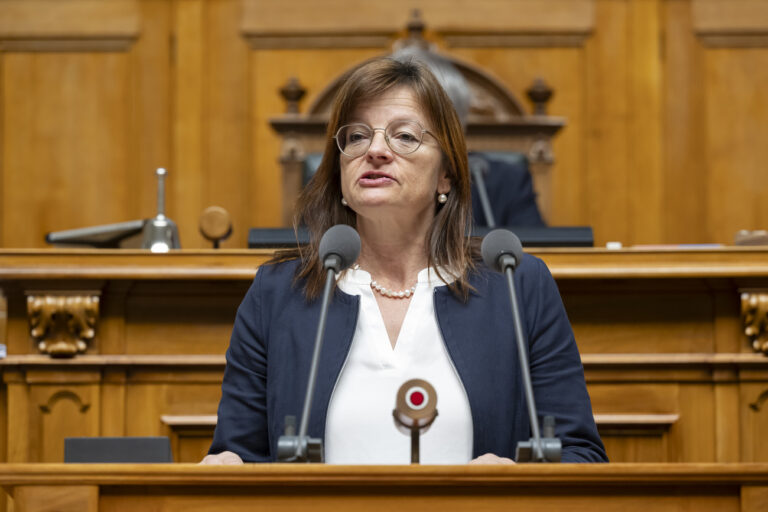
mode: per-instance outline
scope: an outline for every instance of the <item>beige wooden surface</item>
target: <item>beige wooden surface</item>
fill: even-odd
[[[213,468],[187,465],[0,465],[0,485],[15,497],[17,512],[59,511],[64,512],[126,511],[142,509],[167,511],[186,510],[327,510],[419,510],[439,508],[443,510],[504,510],[534,507],[538,510],[655,510],[670,511],[699,510],[755,512],[762,510],[768,485],[768,465],[667,465],[651,464],[488,466],[383,466],[263,465]]]
[[[154,168],[168,167],[168,215],[179,224],[183,248],[209,247],[197,230],[198,216],[209,205],[223,206],[232,214],[234,233],[224,247],[245,248],[248,227],[279,225],[282,211],[279,140],[267,122],[285,111],[277,90],[293,75],[308,89],[302,109],[333,79],[363,59],[389,52],[391,42],[402,35],[412,7],[421,6],[428,36],[443,51],[487,70],[525,103],[525,90],[534,78],[542,77],[556,90],[548,113],[567,118],[568,126],[555,139],[552,224],[594,226],[597,244],[612,240],[634,243],[731,242],[736,230],[768,228],[768,187],[763,186],[768,152],[768,91],[768,4],[760,0],[500,0],[363,3],[351,10],[346,2],[263,2],[255,0],[6,0],[0,3],[0,112],[0,247],[43,247],[45,232],[151,217],[155,212]]]

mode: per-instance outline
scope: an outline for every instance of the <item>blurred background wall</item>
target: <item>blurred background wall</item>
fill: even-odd
[[[484,69],[526,103],[525,89],[540,76],[555,90],[548,113],[567,118],[567,126],[555,137],[551,225],[593,225],[597,245],[613,239],[627,244],[731,242],[737,229],[768,229],[768,2],[761,0],[397,0],[369,2],[294,0],[0,0],[0,247],[44,247],[45,232],[151,217],[155,212],[155,167],[168,168],[167,213],[179,226],[183,248],[208,247],[197,228],[201,211],[214,204],[231,212],[235,233],[222,247],[246,247],[247,228],[277,226],[281,223],[280,139],[267,122],[286,110],[278,89],[295,76],[308,91],[300,106],[305,107],[337,76],[363,59],[389,52],[392,42],[403,35],[412,9],[420,8],[428,39],[442,52]]]

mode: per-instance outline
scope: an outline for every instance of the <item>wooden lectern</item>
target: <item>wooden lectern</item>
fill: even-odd
[[[269,464],[236,466],[152,465],[9,464],[0,466],[0,484],[14,497],[15,512],[117,512],[140,511],[164,512],[263,511],[414,511],[439,510],[443,512],[476,510],[597,511],[679,511],[756,512],[768,510],[768,464],[568,464],[500,466],[349,466]]]

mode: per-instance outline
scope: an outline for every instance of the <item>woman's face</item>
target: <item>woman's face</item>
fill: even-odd
[[[348,123],[363,123],[374,129],[371,145],[367,151],[358,157],[349,157],[341,153],[340,158],[342,193],[349,206],[359,216],[375,219],[384,215],[409,216],[414,217],[423,216],[434,217],[437,194],[450,192],[450,182],[443,167],[442,153],[436,139],[430,134],[424,133],[419,149],[405,156],[394,152],[386,142],[383,129],[395,121],[415,121],[428,131],[432,129],[410,88],[404,86],[395,88],[372,100],[361,104],[352,114]]]

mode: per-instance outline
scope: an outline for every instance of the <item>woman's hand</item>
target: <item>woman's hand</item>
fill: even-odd
[[[501,457],[491,453],[486,453],[470,461],[469,464],[478,465],[505,464],[515,464],[515,461],[509,458]]]
[[[206,455],[202,461],[198,464],[205,465],[238,465],[243,464],[242,459],[236,454],[230,451],[225,451],[218,454],[212,454]]]

